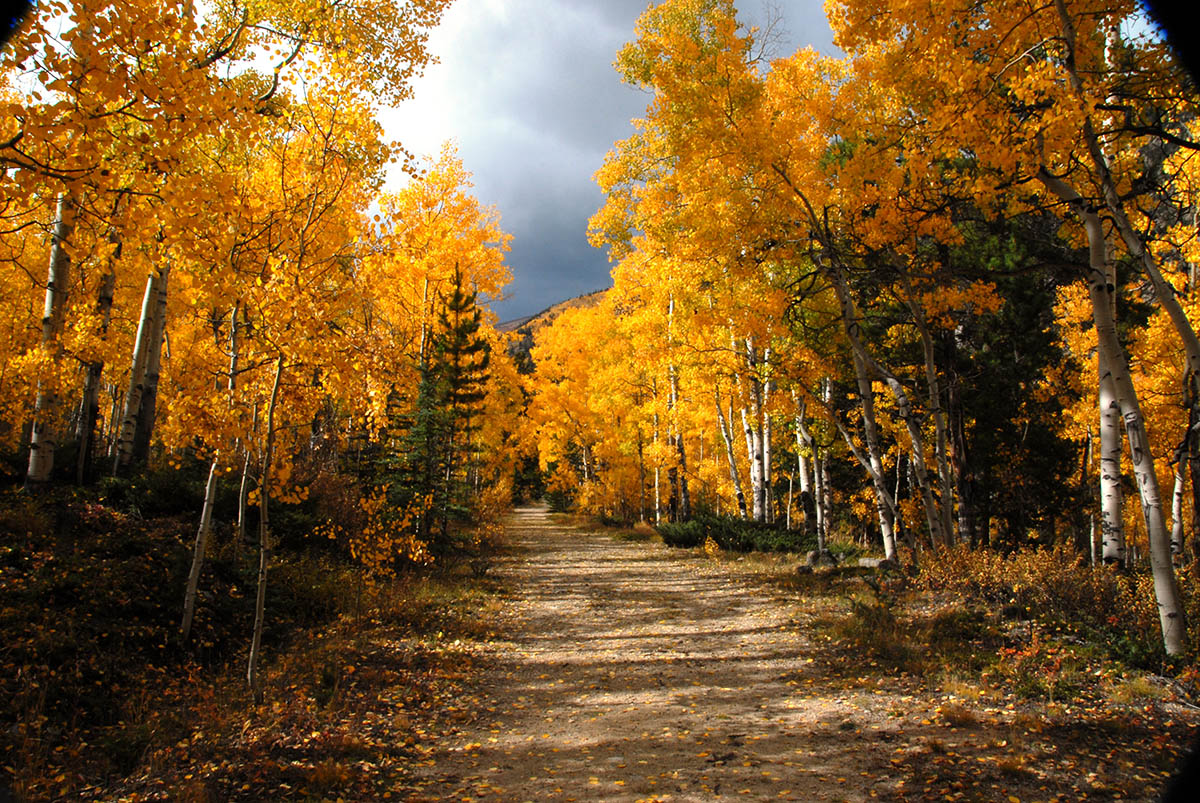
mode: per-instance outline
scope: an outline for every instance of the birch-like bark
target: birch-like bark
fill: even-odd
[[[243,464],[239,486],[238,495],[236,527],[235,536],[235,549],[246,539],[246,528],[248,509],[247,505],[250,477],[251,458],[249,449],[244,449]]]
[[[757,417],[754,412],[755,408],[752,400],[752,407],[749,415],[745,407],[739,408],[746,440],[750,466],[749,477],[751,489],[751,513],[754,520],[760,522],[764,520],[763,503],[762,451],[761,432],[753,423]]]
[[[822,449],[819,461],[814,451],[813,460],[815,529],[817,537],[817,545],[818,551],[826,551],[828,535],[828,513],[831,502],[827,478],[827,452]]]
[[[129,466],[132,457],[137,418],[144,387],[146,364],[153,325],[153,311],[157,290],[157,274],[153,272],[148,276],[132,355],[128,390],[126,394],[114,445],[113,474],[117,475]]]
[[[212,528],[212,513],[215,502],[220,456],[219,450],[213,457],[207,482],[193,555],[193,559],[185,592],[184,615],[181,627],[181,640],[186,642],[189,636],[194,613],[199,578],[205,557]],[[229,392],[231,406],[237,385],[239,330],[238,318],[240,303],[235,303],[232,313],[230,335],[230,364],[226,387]]]
[[[687,521],[690,517],[690,494],[687,476],[687,457],[683,433],[678,425],[678,382],[676,370],[672,364],[668,368],[670,386],[669,391],[669,398],[673,420],[672,427],[674,431],[673,439],[678,459],[675,487],[676,485],[678,495],[677,519]]]
[[[263,703],[263,691],[258,676],[258,667],[265,616],[265,601],[270,554],[269,511],[269,476],[273,458],[275,434],[274,422],[279,390],[284,371],[284,356],[280,354],[278,361],[267,413],[266,440],[262,464],[259,497],[260,518],[259,523],[259,559],[255,611],[255,618],[247,671],[247,680],[257,704]]]
[[[749,375],[749,415],[743,406],[741,413],[744,427],[746,431],[747,448],[750,460],[750,473],[752,502],[751,507],[754,520],[758,522],[766,522],[766,491],[767,475],[765,469],[765,451],[763,419],[764,415],[764,387],[758,372],[757,352],[752,338],[747,338],[744,342],[744,353]]]
[[[1106,264],[1106,246],[1101,218],[1066,181],[1041,170],[1037,178],[1054,194],[1069,205],[1084,224],[1089,244],[1089,263],[1088,284],[1098,341],[1108,353],[1115,386],[1122,412],[1133,466],[1139,489],[1150,549],[1150,561],[1165,650],[1170,655],[1182,654],[1187,648],[1186,622],[1172,560],[1170,540],[1165,525],[1160,491],[1144,419],[1124,354],[1121,348],[1112,311]]]
[[[894,528],[896,508],[894,499],[886,486],[877,426],[874,409],[874,393],[870,379],[860,358],[855,351],[852,356],[858,387],[864,439],[867,451],[863,454],[851,437],[849,432],[838,421],[838,428],[855,457],[868,472],[875,491],[877,511],[886,560],[898,561]]]
[[[830,523],[832,515],[832,485],[829,479],[829,447],[832,443],[820,447],[820,460],[817,459],[818,444],[814,437],[813,442],[814,452],[813,456],[814,474],[817,496],[817,526],[823,544],[827,540],[830,530]],[[830,404],[832,393],[832,382],[828,377],[822,381],[821,398],[827,410]]]
[[[1200,430],[1200,417],[1197,413],[1195,402],[1188,404],[1191,411],[1190,417],[1186,450],[1192,500],[1192,526],[1190,544],[1191,557],[1193,561],[1200,562]]]
[[[143,390],[137,414],[131,458],[133,463],[145,463],[149,456],[149,448],[156,416],[157,396],[161,367],[161,360],[165,331],[170,266],[168,263],[161,272],[158,279],[146,360]]]
[[[796,398],[800,410],[796,418],[796,439],[798,468],[801,480],[801,498],[805,516],[805,534],[816,532],[818,553],[826,551],[826,537],[824,472],[821,451],[806,424],[807,403]],[[812,464],[811,479],[808,465],[810,458]],[[811,457],[805,457],[804,452],[806,448]]]
[[[1105,348],[1101,345],[1098,350],[1099,382],[1098,386],[1099,408],[1099,434],[1100,452],[1099,481],[1101,510],[1100,525],[1101,547],[1101,560],[1108,565],[1123,565],[1125,560],[1125,542],[1123,528],[1123,492],[1121,486],[1121,466],[1122,448],[1120,427],[1121,409],[1113,376],[1112,362]]]
[[[837,422],[838,429],[854,455],[870,476],[875,492],[877,512],[886,560],[898,561],[894,525],[897,512],[895,501],[887,488],[882,461],[882,455],[874,407],[874,391],[857,337],[852,336],[857,327],[853,305],[839,271],[829,271],[833,276],[840,307],[843,329],[850,338],[852,348],[851,353],[858,388],[864,439],[867,450],[865,456],[841,423]]]
[[[185,594],[183,618],[181,626],[181,640],[186,642],[189,637],[195,610],[195,604],[199,579],[211,531],[212,517],[219,467],[219,458],[214,456],[206,484],[203,505],[193,553],[193,559],[189,573]]]
[[[655,377],[652,381],[652,394],[654,403],[653,424],[653,441],[655,447],[654,485],[654,517],[656,525],[661,524],[661,473],[657,447],[660,436],[660,425],[657,404],[657,381]]]
[[[731,430],[732,423],[726,420],[721,403],[719,388],[714,388],[715,401],[719,427],[726,449],[726,454],[731,481],[734,489],[740,518],[744,520],[747,516],[747,507],[736,459]]]
[[[1186,488],[1187,459],[1185,455],[1180,454],[1174,470],[1174,485],[1172,497],[1172,524],[1170,544],[1172,556],[1183,556],[1184,550],[1184,531],[1183,520],[1184,500]]]
[[[840,270],[835,267],[831,272],[834,280],[833,285],[839,300],[844,331],[856,357],[856,370],[860,375],[860,390],[864,384],[870,388],[870,373],[883,380],[895,401],[898,415],[905,424],[912,443],[911,454],[913,468],[917,476],[918,489],[921,495],[932,543],[949,544],[948,536],[942,527],[942,518],[932,492],[924,456],[924,436],[914,414],[906,392],[898,379],[870,356],[858,335],[857,318],[845,279]]]
[[[874,392],[863,348],[854,333],[857,325],[852,303],[840,274],[837,274],[836,288],[841,308],[843,329],[850,338],[852,349],[852,357],[859,393],[865,444],[867,448],[866,463],[860,462],[867,466],[875,488],[877,508],[886,558],[893,561],[898,560],[894,527],[897,510],[894,499],[887,489],[883,471],[882,454],[874,408]],[[842,429],[843,437],[850,443],[849,433]]]
[[[1149,250],[1134,228],[1126,212],[1125,202],[1118,191],[1111,170],[1110,163],[1089,116],[1083,120],[1082,137],[1100,185],[1105,205],[1118,232],[1125,244],[1131,257],[1139,263],[1150,279],[1159,303],[1167,313],[1184,346],[1189,371],[1193,382],[1200,382],[1200,339],[1178,300],[1174,287],[1166,280]],[[1076,30],[1064,0],[1054,0],[1067,49],[1066,67],[1072,90],[1081,98],[1085,97],[1074,56],[1076,48]],[[1049,171],[1043,168],[1045,175],[1051,175]]]
[[[763,467],[763,502],[765,520],[769,523],[775,521],[775,502],[773,492],[772,457],[772,424],[769,408],[770,397],[774,384],[768,379],[764,384],[762,418],[761,422],[763,449],[762,453]],[[769,350],[765,350],[764,355],[764,364],[769,358]]]
[[[816,528],[816,515],[817,503],[813,488],[813,482],[809,468],[809,458],[804,455],[806,446],[811,455],[815,456],[815,452],[805,438],[806,430],[804,423],[806,408],[804,402],[799,402],[799,411],[795,417],[795,437],[797,464],[800,488],[800,503],[804,519],[803,530],[805,535],[812,534]],[[793,400],[797,396],[793,391]],[[823,548],[818,544],[819,551]],[[820,541],[819,532],[817,536]]]
[[[68,243],[73,233],[76,210],[74,200],[65,192],[58,198],[55,223],[52,233],[42,324],[41,343],[43,348],[52,351],[54,365],[58,364],[62,352],[58,340],[62,334],[71,270],[71,260]],[[59,424],[57,420],[59,401],[57,392],[52,383],[39,383],[30,440],[30,450],[25,485],[29,490],[37,489],[48,483],[52,476]]]
[[[678,457],[678,465],[675,471],[673,486],[677,495],[677,520],[690,520],[690,495],[687,477],[687,457],[683,433],[679,425],[677,408],[679,393],[677,368],[672,360],[668,364],[669,393],[668,397],[672,431],[674,433],[672,437]],[[669,298],[667,320],[667,334],[668,348],[673,351],[673,333],[675,302],[673,294]]]
[[[1117,230],[1131,257],[1139,263],[1151,281],[1157,301],[1167,314],[1183,345],[1187,364],[1186,376],[1190,380],[1186,395],[1192,406],[1190,416],[1194,415],[1200,402],[1200,340],[1190,320],[1179,301],[1175,288],[1163,275],[1156,260],[1144,240],[1136,231],[1126,212],[1126,201],[1121,197],[1112,174],[1110,160],[1089,116],[1084,118],[1082,129],[1082,137],[1100,185],[1105,205]],[[1083,84],[1078,72],[1075,57],[1077,31],[1064,0],[1054,0],[1067,50],[1065,64],[1072,89],[1079,98],[1084,98]],[[1110,54],[1120,33],[1111,29],[1108,33],[1106,59]],[[1042,173],[1050,175],[1044,167]]]
[[[639,522],[646,522],[646,477],[644,453],[644,441],[643,434],[639,426],[637,433],[638,465],[639,469]]]

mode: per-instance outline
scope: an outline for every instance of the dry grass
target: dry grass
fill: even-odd
[[[980,718],[977,712],[960,704],[954,703],[945,703],[938,708],[938,717],[952,727],[971,727],[979,724]]]
[[[1140,705],[1148,702],[1162,700],[1166,695],[1165,688],[1143,675],[1132,675],[1118,678],[1107,687],[1108,698],[1113,702],[1125,705]]]

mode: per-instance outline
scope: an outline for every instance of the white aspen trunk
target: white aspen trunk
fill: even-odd
[[[219,470],[219,455],[215,455],[212,462],[205,488],[205,492],[201,515],[195,543],[192,562],[185,592],[184,610],[181,628],[181,640],[187,642],[194,616],[198,583],[211,530],[213,508],[215,500],[217,481]]]
[[[814,474],[819,502],[817,507],[818,525],[821,540],[819,544],[823,549],[830,532],[830,523],[832,516],[832,490],[829,478],[829,453],[828,448],[821,448],[819,463],[817,459],[818,444],[813,440],[813,452]],[[827,376],[822,383],[821,398],[827,409],[831,401],[832,389],[831,381]]]
[[[661,485],[660,468],[657,464],[654,469],[654,516],[656,525],[661,523]]]
[[[746,438],[749,459],[751,494],[751,513],[754,521],[763,521],[763,492],[761,433],[754,425],[754,421],[757,417],[752,410],[749,414],[744,406],[740,411]]]
[[[236,389],[239,370],[239,354],[241,327],[240,314],[241,308],[240,300],[235,302],[232,313],[229,342],[230,350],[229,374],[227,382],[227,387],[231,393]]]
[[[156,416],[157,396],[161,367],[161,359],[165,333],[170,264],[168,263],[160,273],[156,286],[156,293],[146,358],[143,389],[136,422],[131,460],[140,464],[148,459],[150,442]]]
[[[126,468],[131,461],[138,413],[144,388],[145,371],[152,326],[153,306],[156,298],[157,274],[152,272],[148,277],[132,356],[128,389],[117,429],[114,451],[113,474],[117,474]]]
[[[912,468],[917,478],[918,489],[921,495],[932,544],[941,544],[947,546],[951,544],[949,533],[943,529],[943,521],[936,501],[934,497],[924,454],[925,449],[923,435],[912,411],[907,395],[899,381],[894,376],[888,376],[886,382],[897,404],[897,412],[905,423],[912,443],[910,455]]]
[[[762,414],[763,468],[764,506],[765,520],[772,523],[775,519],[772,467],[772,425],[770,413],[768,412],[772,384],[769,379],[764,385],[764,401]],[[768,349],[765,354],[769,355]]]
[[[74,231],[75,201],[65,192],[59,196],[56,209],[56,218],[52,234],[42,324],[41,344],[43,348],[51,350],[54,364],[58,364],[61,354],[61,347],[58,343],[63,327],[70,278],[71,260],[68,243]],[[39,382],[30,441],[30,451],[25,484],[28,489],[37,489],[48,483],[52,477],[59,425],[57,419],[59,398],[55,388]]]
[[[967,430],[961,394],[961,378],[957,364],[957,356],[964,329],[960,324],[947,339],[947,368],[948,380],[946,389],[947,415],[950,430],[951,452],[951,473],[954,480],[954,500],[957,506],[957,534],[960,541],[975,547],[978,537],[976,524],[977,514],[971,463],[967,441]]]
[[[816,531],[819,552],[825,550],[822,486],[822,479],[817,445],[806,425],[807,403],[798,399],[795,390],[792,396],[800,408],[795,420],[798,471],[800,476],[801,494],[805,518],[805,533]],[[810,478],[809,459],[803,454],[806,447],[810,455],[813,464]]]
[[[852,455],[870,476],[879,500],[878,505],[880,509],[886,511],[890,534],[897,515],[897,510],[895,498],[887,486],[887,478],[883,475],[881,465],[859,446],[844,425],[839,421],[835,421],[836,426]],[[885,554],[888,546],[885,541]],[[895,545],[894,539],[892,543],[894,551]]]
[[[852,358],[859,395],[864,437],[867,453],[863,454],[840,421],[836,422],[839,430],[855,457],[868,472],[875,491],[877,511],[886,560],[898,561],[894,525],[897,510],[895,500],[886,487],[877,426],[874,409],[874,391],[861,348],[855,335],[858,326],[852,302],[839,271],[831,270],[839,302],[843,329],[851,341]]]
[[[797,464],[797,469],[799,477],[801,508],[804,520],[803,530],[807,534],[813,532],[815,527],[817,501],[815,496],[807,458],[804,454],[805,443],[803,437],[803,419],[804,411],[802,406],[801,413],[796,416],[795,423],[796,430],[795,437]]]
[[[639,425],[637,442],[638,454],[639,480],[639,522],[646,522],[646,475],[644,453],[643,434]]]
[[[245,539],[247,512],[247,503],[249,486],[251,458],[249,448],[244,448],[243,467],[239,486],[238,497],[236,528],[234,544],[237,549]]]
[[[194,613],[199,578],[202,568],[212,527],[212,514],[215,503],[220,454],[218,450],[214,455],[206,485],[199,525],[193,553],[193,559],[185,592],[184,615],[181,627],[181,640],[186,642],[189,636]],[[233,396],[237,383],[239,316],[240,301],[233,307],[230,335],[230,366],[226,386],[230,395],[229,403],[233,405]],[[239,509],[239,527],[243,511]],[[239,508],[244,501],[239,499]]]
[[[926,313],[915,293],[906,274],[904,282],[914,322],[922,339],[925,372],[929,402],[929,411],[935,425],[935,458],[939,480],[940,502],[936,509],[943,536],[948,544],[954,540],[953,507],[953,484],[948,457],[948,425],[945,407],[942,403],[942,393],[938,376],[933,339],[927,323]],[[964,533],[959,533],[960,540]]]
[[[1090,567],[1095,568],[1101,561],[1099,556],[1100,546],[1095,527],[1095,516],[1089,513],[1088,520]]]
[[[1136,393],[1118,337],[1112,311],[1106,264],[1106,249],[1102,220],[1066,182],[1042,170],[1037,177],[1054,194],[1069,205],[1084,224],[1089,244],[1089,262],[1088,285],[1098,340],[1107,351],[1129,443],[1131,459],[1138,484],[1150,550],[1150,561],[1165,650],[1170,655],[1183,654],[1187,647],[1186,623],[1172,560],[1170,538],[1165,526],[1160,492],[1148,435]]]
[[[1134,228],[1125,210],[1125,202],[1121,197],[1111,173],[1110,161],[1089,117],[1084,119],[1082,137],[1100,184],[1105,204],[1113,222],[1131,257],[1140,263],[1153,285],[1158,302],[1167,313],[1184,346],[1188,367],[1195,381],[1200,381],[1200,340],[1179,301],[1174,287],[1166,280],[1153,256]],[[1074,55],[1076,47],[1076,32],[1074,24],[1063,0],[1053,0],[1059,16],[1067,51],[1066,66],[1072,89],[1080,98],[1084,96],[1082,83],[1077,71]]]
[[[1111,171],[1111,163],[1089,117],[1084,120],[1082,136],[1099,181],[1105,205],[1117,230],[1131,257],[1139,263],[1151,281],[1157,300],[1170,319],[1184,347],[1189,385],[1187,397],[1193,406],[1200,404],[1200,341],[1191,322],[1179,301],[1175,288],[1163,275],[1154,256],[1130,221]],[[1068,53],[1066,65],[1072,89],[1080,98],[1085,97],[1075,61],[1076,31],[1064,0],[1055,0],[1054,4],[1059,17]],[[1111,28],[1106,32],[1106,61],[1110,59],[1114,48],[1119,45],[1119,30]],[[1174,551],[1175,543],[1173,532],[1171,546]]]
[[[661,523],[661,492],[660,461],[658,457],[658,452],[656,447],[655,451],[654,482],[654,517],[656,525]],[[660,430],[659,417],[657,411],[657,407],[653,415],[653,443],[657,446],[660,436]],[[656,380],[652,386],[653,396],[656,404],[657,402],[657,387]]]
[[[815,510],[817,543],[818,552],[823,552],[827,550],[828,523],[827,513],[830,502],[827,486],[827,459],[824,453],[819,461],[814,451],[813,460],[815,494],[816,498],[814,506]]]
[[[281,353],[277,362],[277,367],[267,412],[267,428],[265,449],[262,464],[259,497],[260,516],[259,527],[259,560],[254,622],[252,640],[248,661],[247,680],[257,705],[263,703],[263,691],[258,675],[258,667],[265,616],[265,601],[270,553],[270,541],[268,508],[269,502],[269,476],[273,458],[275,430],[274,421],[279,390],[284,370],[284,358]]]
[[[812,480],[808,466],[808,462],[801,451],[807,446],[803,437],[803,414],[796,416],[796,429],[797,467],[799,476],[800,494],[812,493]]]
[[[912,443],[911,454],[913,467],[916,475],[932,543],[948,544],[948,537],[942,527],[942,519],[933,496],[924,455],[924,438],[903,386],[891,372],[886,370],[870,356],[858,335],[857,317],[844,277],[836,267],[831,271],[835,291],[839,299],[844,330],[856,357],[856,370],[861,372],[860,385],[870,387],[870,378],[867,374],[867,369],[884,381],[895,401],[900,418],[904,421]]]
[[[762,381],[758,374],[757,350],[752,339],[748,338],[744,340],[745,358],[749,373],[749,400],[750,408],[748,420],[744,407],[742,413],[744,424],[747,428],[747,443],[751,466],[752,506],[754,521],[765,522],[767,517],[766,504],[766,484],[768,479],[765,471],[764,448],[764,390]]]
[[[685,441],[679,422],[679,417],[677,409],[679,394],[677,368],[672,360],[668,365],[669,391],[669,401],[671,416],[671,426],[674,432],[674,441],[678,457],[677,480],[678,497],[677,502],[677,517],[681,520],[690,520],[690,495],[687,477],[687,462]],[[668,349],[673,352],[673,331],[675,304],[673,294],[669,296],[667,319],[667,337]]]
[[[1181,454],[1179,459],[1176,463],[1174,475],[1174,485],[1172,499],[1172,525],[1170,543],[1172,555],[1178,557],[1184,554],[1184,534],[1183,519],[1187,457]]]
[[[874,391],[862,360],[855,351],[852,355],[859,391],[863,428],[867,454],[863,456],[851,439],[849,433],[839,424],[839,428],[860,463],[867,469],[876,492],[876,504],[886,560],[898,561],[894,528],[896,506],[894,499],[886,487],[877,427],[874,411]]]
[[[791,530],[791,514],[793,498],[794,475],[788,474],[788,489],[785,514],[785,530]]]
[[[120,419],[120,414],[124,398],[124,394],[119,386],[114,383],[105,383],[111,398],[111,403],[108,415],[104,422],[103,437],[105,459],[111,460],[115,458],[117,441]]]
[[[427,362],[428,320],[428,316],[432,314],[429,302],[429,280],[427,276],[424,280],[422,292],[422,307],[421,330],[419,348],[419,366],[423,374],[427,366]]]
[[[721,404],[719,388],[714,389],[719,428],[726,448],[726,455],[728,463],[730,476],[734,489],[740,518],[744,520],[747,516],[747,507],[735,454],[731,430],[732,422],[727,422]]]
[[[672,417],[671,427],[674,433],[672,439],[675,445],[678,459],[677,474],[677,484],[678,494],[677,515],[680,520],[690,520],[690,494],[687,476],[687,461],[684,437],[678,423],[678,380],[675,368],[672,363],[668,366],[669,388],[669,401]]]
[[[1099,432],[1100,450],[1099,481],[1101,508],[1100,527],[1102,560],[1105,564],[1123,565],[1125,558],[1125,541],[1123,527],[1123,494],[1121,486],[1121,467],[1122,447],[1120,427],[1121,412],[1109,357],[1102,345],[1098,350],[1099,382]]]

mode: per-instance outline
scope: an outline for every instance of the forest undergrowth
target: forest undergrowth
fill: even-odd
[[[1025,551],[1006,559],[995,552],[954,548],[918,569],[869,569],[849,560],[837,566],[797,571],[797,557],[786,553],[726,551],[708,545],[676,550],[686,559],[714,562],[794,607],[794,627],[808,635],[816,647],[806,667],[847,695],[891,695],[895,701],[886,716],[918,726],[897,747],[892,767],[904,777],[916,799],[978,799],[980,784],[1025,791],[1017,799],[1068,799],[1051,793],[1055,771],[1077,774],[1079,799],[1156,799],[1194,739],[1200,706],[1200,674],[1196,655],[1167,657],[1156,635],[1157,614],[1147,590],[1149,571],[1095,571],[1061,549]],[[1199,615],[1195,572],[1184,570],[1179,578],[1190,616]],[[857,545],[831,543],[831,549],[859,553]]]
[[[256,705],[246,681],[246,657],[254,615],[256,549],[221,538],[203,576],[200,602],[188,645],[177,637],[194,523],[179,517],[146,517],[106,505],[92,495],[63,494],[37,499],[10,493],[0,503],[0,752],[6,755],[0,789],[18,800],[85,799],[101,800],[368,799],[387,797],[402,772],[420,760],[428,732],[464,714],[460,683],[472,672],[474,644],[490,635],[500,586],[465,558],[366,584],[361,570],[330,550],[280,551],[271,570],[263,703]]]
[[[478,682],[487,665],[483,645],[502,631],[508,587],[465,559],[367,586],[349,566],[316,551],[279,556],[273,576],[264,703],[256,706],[244,680],[254,583],[250,551],[222,539],[205,575],[205,591],[189,648],[177,644],[179,596],[186,574],[191,523],[174,517],[147,518],[78,496],[35,502],[18,495],[4,499],[0,627],[5,659],[0,673],[6,782],[17,799],[189,800],[266,799],[388,799],[448,738],[479,716]],[[883,716],[899,728],[892,767],[917,799],[970,798],[981,782],[1018,791],[1023,799],[1052,799],[1053,774],[1079,770],[1079,789],[1098,799],[1137,798],[1163,785],[1191,739],[1199,702],[1194,658],[1165,660],[1154,636],[1153,614],[1129,603],[1142,581],[1137,574],[1096,575],[1050,551],[1022,553],[1016,561],[964,550],[913,574],[850,564],[798,573],[795,553],[737,552],[702,546],[669,550],[675,560],[693,561],[763,590],[795,612],[792,624],[812,645],[794,676],[806,693],[848,700],[887,699]],[[654,546],[660,537],[646,527],[608,530],[618,539]],[[1185,596],[1194,601],[1194,582],[1183,573]]]

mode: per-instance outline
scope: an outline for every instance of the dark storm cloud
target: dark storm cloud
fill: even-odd
[[[620,46],[632,38],[635,20],[648,5],[644,0],[457,0],[430,44],[440,61],[416,87],[417,99],[403,107],[388,129],[420,153],[435,153],[441,140],[456,139],[464,164],[474,175],[476,196],[499,209],[504,229],[514,236],[507,261],[515,277],[504,299],[492,305],[502,320],[532,314],[557,301],[609,285],[607,256],[586,242],[586,222],[604,200],[591,179],[615,141],[630,135],[630,120],[643,114],[650,95],[622,84],[612,65]],[[770,52],[782,56],[809,42],[829,53],[829,34],[819,0],[806,0],[782,5]],[[768,8],[753,2],[744,4],[743,20],[761,26],[772,14]]]

